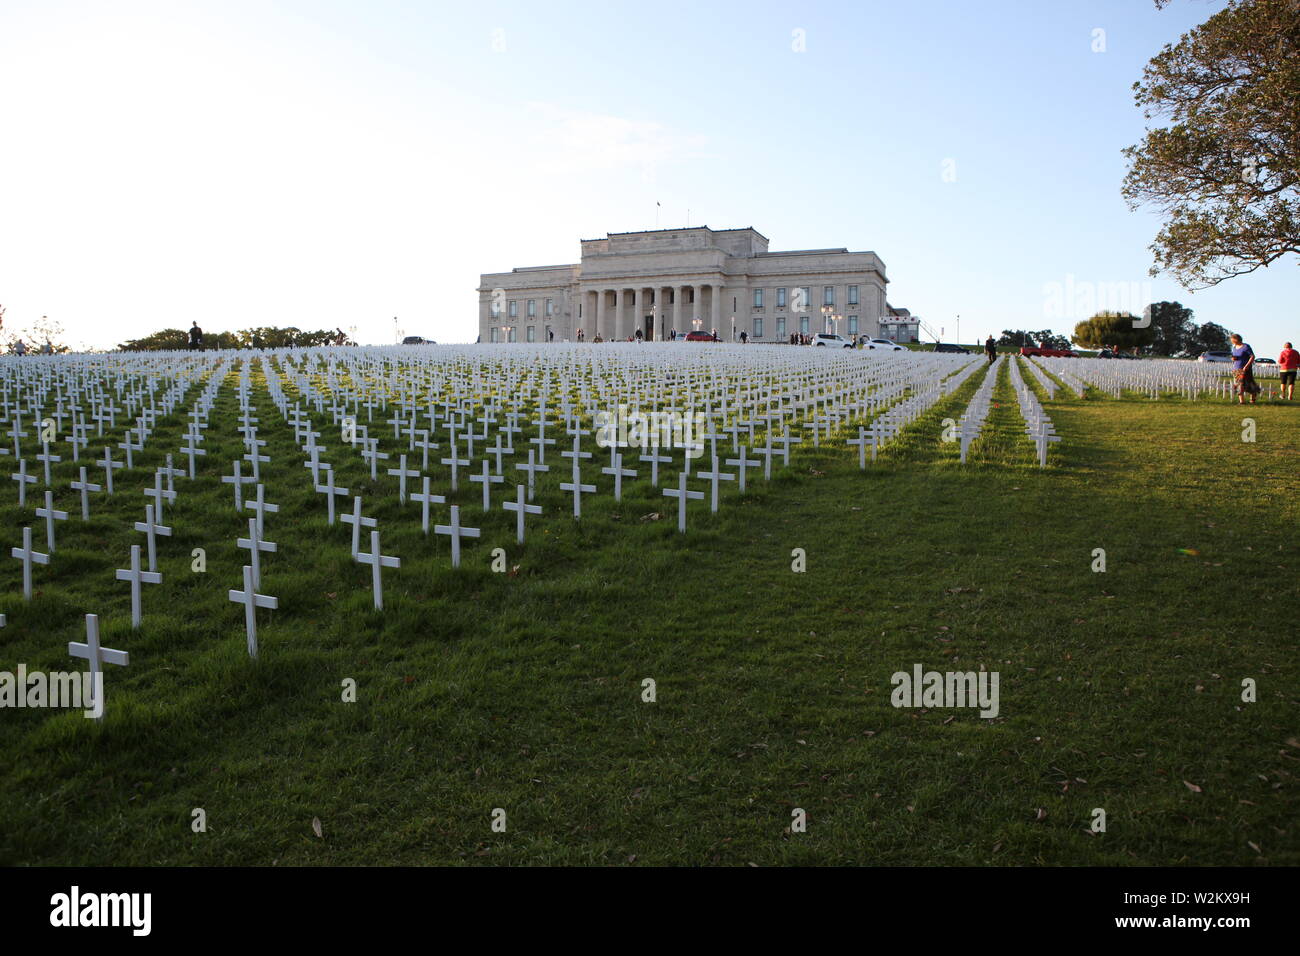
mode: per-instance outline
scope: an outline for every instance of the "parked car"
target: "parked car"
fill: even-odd
[[[1130,352],[1126,352],[1118,350],[1101,349],[1095,357],[1103,359],[1126,359],[1131,360],[1139,358]]]
[[[1256,364],[1263,365],[1277,365],[1277,361],[1272,358],[1256,358]]]
[[[817,333],[812,336],[810,344],[814,346],[825,347],[848,348],[853,348],[853,343],[837,334],[825,333]]]
[[[863,343],[864,348],[871,349],[876,349],[888,351],[901,351],[905,350],[903,346],[890,340],[875,338],[864,338]]]
[[[1065,349],[1045,347],[1025,346],[1019,350],[1019,354],[1023,356],[1062,357],[1078,357],[1078,355],[1073,349]]]
[[[970,354],[970,350],[954,343],[936,343],[933,351],[951,353]]]
[[[420,336],[405,336],[401,344],[406,345],[433,345],[438,344],[434,341]]]
[[[1197,361],[1204,363],[1231,363],[1233,358],[1230,351],[1207,351],[1198,356]]]
[[[687,333],[685,337],[685,341],[702,342],[711,342],[720,341],[718,337],[709,332],[701,330],[694,330]]]

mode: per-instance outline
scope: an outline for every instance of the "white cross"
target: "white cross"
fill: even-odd
[[[87,478],[87,466],[80,466],[79,471],[80,478],[71,482],[69,487],[80,492],[82,515],[82,520],[87,522],[90,518],[89,507],[89,492],[102,490],[102,486],[96,483],[90,483]]]
[[[516,522],[517,526],[517,542],[522,545],[525,540],[525,520],[526,514],[541,514],[542,510],[541,506],[525,504],[525,485],[517,485],[517,501],[506,500],[503,504],[503,509],[517,512]]]
[[[140,545],[131,545],[131,569],[116,569],[116,579],[130,582],[131,590],[132,628],[138,629],[141,622],[141,583],[161,584],[161,573],[156,572],[142,571],[140,567]]]
[[[362,527],[372,528],[376,527],[376,519],[361,516],[361,506],[362,500],[360,496],[354,496],[354,510],[350,513],[345,513],[340,516],[341,522],[352,524],[352,553],[354,557],[359,551],[360,532]]]
[[[748,459],[748,445],[739,445],[739,458],[727,458],[724,463],[738,468],[738,489],[743,494],[746,489],[746,476],[749,468],[761,466],[762,462],[757,459]]]
[[[25,600],[30,600],[32,596],[32,563],[48,565],[50,560],[48,554],[36,552],[32,549],[32,539],[31,528],[28,526],[23,528],[23,544],[21,548],[15,547],[11,549],[11,556],[23,561],[23,591]]]
[[[419,436],[419,439],[412,442],[411,450],[420,449],[422,453],[422,469],[427,470],[429,466],[429,459],[428,454],[431,449],[437,449],[440,445],[429,442],[429,432],[426,430],[419,430],[415,433]]]
[[[451,469],[451,490],[454,492],[458,490],[458,466],[468,466],[472,463],[468,460],[458,458],[455,444],[453,440],[450,458],[444,458],[440,460],[442,464],[450,465]]]
[[[244,510],[242,490],[242,484],[252,483],[256,480],[252,477],[241,477],[241,463],[238,459],[233,462],[233,476],[221,476],[222,483],[233,484],[235,505],[237,511]]]
[[[53,500],[52,491],[45,490],[45,507],[38,507],[35,511],[35,516],[46,518],[47,544],[50,554],[55,551],[55,520],[67,520],[68,512],[58,510],[53,507]]]
[[[126,451],[126,468],[133,468],[133,457],[132,452],[136,450],[143,451],[143,443],[138,444],[131,442],[131,431],[129,428],[124,435],[125,441],[118,446]]]
[[[483,463],[482,475],[470,475],[471,482],[481,482],[483,486],[482,492],[483,498],[483,512],[489,512],[491,507],[490,490],[493,483],[504,483],[504,477],[500,475],[494,475],[490,473],[490,461],[484,458]]]
[[[273,553],[277,551],[277,543],[261,539],[255,518],[248,518],[249,536],[246,538],[237,538],[237,547],[250,550],[251,555],[250,562],[254,587],[260,587],[260,554],[264,552]]]
[[[459,509],[458,505],[451,505],[450,510],[450,525],[435,525],[435,534],[450,535],[451,542],[452,568],[458,568],[460,563],[460,540],[462,536],[475,538],[480,537],[480,529],[474,528],[462,527],[459,522]]]
[[[400,567],[400,558],[382,555],[380,549],[380,532],[376,530],[371,530],[371,553],[358,553],[354,556],[356,561],[363,564],[369,564],[372,568],[372,581],[375,610],[383,610],[383,599],[381,569],[385,567],[396,568]]]
[[[104,709],[102,689],[101,664],[111,664],[126,667],[129,663],[128,652],[101,647],[99,640],[98,615],[87,613],[86,618],[86,643],[68,642],[68,654],[73,657],[88,660],[91,674],[92,700],[86,701],[96,713],[94,718],[102,720]]]
[[[380,459],[387,459],[390,457],[388,453],[383,453],[378,450],[378,439],[374,438],[366,439],[365,447],[362,452],[362,457],[370,462],[371,470],[371,481],[377,480],[377,467]]]
[[[43,463],[44,477],[44,484],[48,486],[52,484],[51,477],[51,470],[50,466],[52,462],[59,462],[63,459],[59,456],[49,454],[49,441],[42,441],[43,452],[36,455],[35,458]]]
[[[703,492],[687,490],[688,475],[683,471],[679,476],[680,485],[678,489],[670,488],[663,489],[663,495],[678,498],[678,524],[679,532],[685,533],[686,527],[687,499],[694,499],[701,500],[705,497]]]
[[[611,465],[601,468],[602,473],[612,475],[614,479],[614,501],[621,501],[621,486],[623,477],[636,477],[636,470],[623,468],[623,455],[617,452],[611,452]]]
[[[172,529],[155,522],[155,510],[153,504],[147,504],[146,509],[146,517],[144,522],[135,522],[134,530],[145,533],[147,537],[147,554],[149,571],[156,571],[156,535],[171,536]]]
[[[346,496],[350,493],[347,487],[335,487],[333,469],[326,467],[326,485],[315,484],[315,491],[326,496],[328,523],[332,526],[335,522],[335,496]]]
[[[21,415],[15,414],[14,422],[10,430],[7,434],[13,438],[14,442],[14,449],[13,453],[16,458],[21,456],[19,439],[22,437],[28,437],[29,433],[21,430]]]
[[[11,475],[12,479],[18,483],[18,504],[20,508],[25,507],[26,497],[26,488],[27,484],[35,484],[38,480],[36,476],[27,474],[25,460],[20,458],[19,461],[19,471]]]
[[[257,659],[256,617],[255,612],[257,607],[272,609],[278,609],[278,598],[257,593],[252,578],[252,568],[244,565],[243,570],[244,590],[228,590],[228,600],[244,604],[248,652],[251,658]]]
[[[242,460],[248,461],[252,463],[253,481],[260,481],[260,462],[270,462],[269,456],[259,454],[256,449],[256,445],[254,445],[251,451],[242,456]],[[260,443],[265,445],[265,442]]]
[[[175,491],[167,491],[162,488],[163,469],[158,469],[155,473],[155,483],[153,489],[147,488],[142,492],[146,497],[154,498],[154,509],[159,522],[164,521],[164,513],[163,502],[173,500],[177,497]]]
[[[412,500],[422,502],[422,532],[427,535],[429,528],[429,505],[435,503],[445,503],[445,496],[430,494],[431,480],[429,476],[423,476],[423,489],[421,493],[414,493],[410,496]]]
[[[564,491],[571,491],[573,495],[573,517],[578,520],[581,516],[581,496],[583,492],[593,493],[597,490],[595,485],[581,483],[580,466],[579,458],[574,456],[572,468],[572,482],[562,482],[559,487]],[[589,458],[592,453],[581,453]],[[575,445],[579,439],[575,436]],[[560,453],[564,455],[569,453]]]
[[[639,456],[639,460],[643,462],[650,462],[652,471],[651,478],[652,486],[658,487],[659,464],[669,464],[673,461],[672,456],[653,454]]]
[[[536,452],[533,448],[528,450],[528,464],[516,464],[516,469],[526,471],[528,475],[527,485],[529,501],[533,499],[534,493],[534,484],[535,472],[550,471],[550,466],[535,462]]]
[[[106,474],[106,479],[105,484],[108,495],[113,495],[113,470],[125,467],[123,462],[114,461],[111,456],[111,448],[105,445],[104,452],[104,459],[96,460],[95,464],[102,466],[105,470]]]
[[[874,463],[876,459],[876,440],[875,435],[867,437],[865,427],[859,425],[858,432],[858,438],[854,439],[849,439],[845,442],[850,445],[854,445],[858,446],[859,452],[859,459],[860,469],[865,469],[866,465],[866,449],[869,444],[871,451],[871,458]]]
[[[257,495],[255,501],[246,504],[246,508],[255,511],[259,536],[264,533],[264,520],[266,512],[276,513],[280,510],[278,505],[268,503],[264,501],[264,487],[260,482],[257,486]]]
[[[167,478],[167,492],[174,498],[175,493],[173,477],[182,477],[186,474],[179,469],[173,467],[172,455],[169,453],[165,457],[166,463],[165,467],[158,470]]]
[[[399,503],[405,503],[407,498],[406,483],[407,477],[419,477],[421,473],[417,470],[407,468],[407,457],[404,453],[399,456],[399,466],[395,469],[391,468],[386,471],[391,476],[397,476],[399,479]]]
[[[180,449],[180,453],[187,455],[188,459],[188,476],[191,480],[195,478],[195,456],[206,456],[206,450],[196,447],[193,443],[193,436],[190,436],[187,444]]]
[[[711,481],[711,512],[716,513],[719,507],[719,482],[725,480],[735,480],[735,475],[721,472],[717,455],[712,455],[712,472],[698,472],[697,476]]]

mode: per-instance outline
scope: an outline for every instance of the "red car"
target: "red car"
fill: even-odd
[[[720,341],[716,336],[711,333],[700,330],[695,330],[688,333],[685,338],[689,342],[693,341],[698,342],[707,342]]]
[[[1064,357],[1078,357],[1077,353],[1070,349],[1060,349],[1056,348],[1024,346],[1019,350],[1019,354],[1023,356]]]

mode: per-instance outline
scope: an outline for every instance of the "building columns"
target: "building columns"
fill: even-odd
[[[716,330],[719,337],[723,339],[721,299],[723,287],[719,284],[711,284],[712,293],[711,300],[711,326],[710,331]]]
[[[682,325],[682,305],[684,297],[684,286],[678,285],[673,287],[673,313],[671,327],[679,332],[684,331]]]

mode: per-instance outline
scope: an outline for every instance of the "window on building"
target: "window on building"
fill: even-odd
[[[499,330],[497,327],[492,327],[490,330],[490,343],[497,343]]]
[[[777,308],[784,308],[786,305],[786,294],[787,290],[784,288],[778,288],[776,291],[777,296],[776,303]]]
[[[526,330],[526,341],[530,343],[535,342],[535,326],[529,325]]]
[[[802,307],[804,311],[811,308],[812,299],[811,298],[811,287],[802,287]]]
[[[517,300],[510,300],[508,304],[508,315],[513,318],[518,316],[518,304]]]
[[[848,304],[851,305],[859,305],[859,287],[856,285],[852,285],[848,287]]]
[[[755,317],[753,320],[753,335],[755,339],[763,337],[763,317]]]
[[[508,342],[513,343],[517,341],[516,334],[516,327],[510,326],[508,334]]]
[[[554,316],[553,299],[547,297],[544,302],[544,312],[547,317]]]
[[[786,334],[786,320],[784,316],[779,316],[776,320],[776,332],[779,338],[784,338]]]
[[[763,308],[764,303],[763,298],[764,289],[755,289],[753,292],[753,304],[754,308]]]
[[[801,334],[808,334],[810,330],[810,321],[808,315],[803,315],[800,319],[800,325],[799,329]]]
[[[527,317],[535,317],[536,313],[536,303],[535,299],[527,299]]]
[[[835,306],[835,297],[834,286],[824,286],[823,305],[830,306]]]
[[[855,335],[859,332],[859,326],[858,322],[859,318],[857,315],[850,315],[848,318],[848,333]]]

